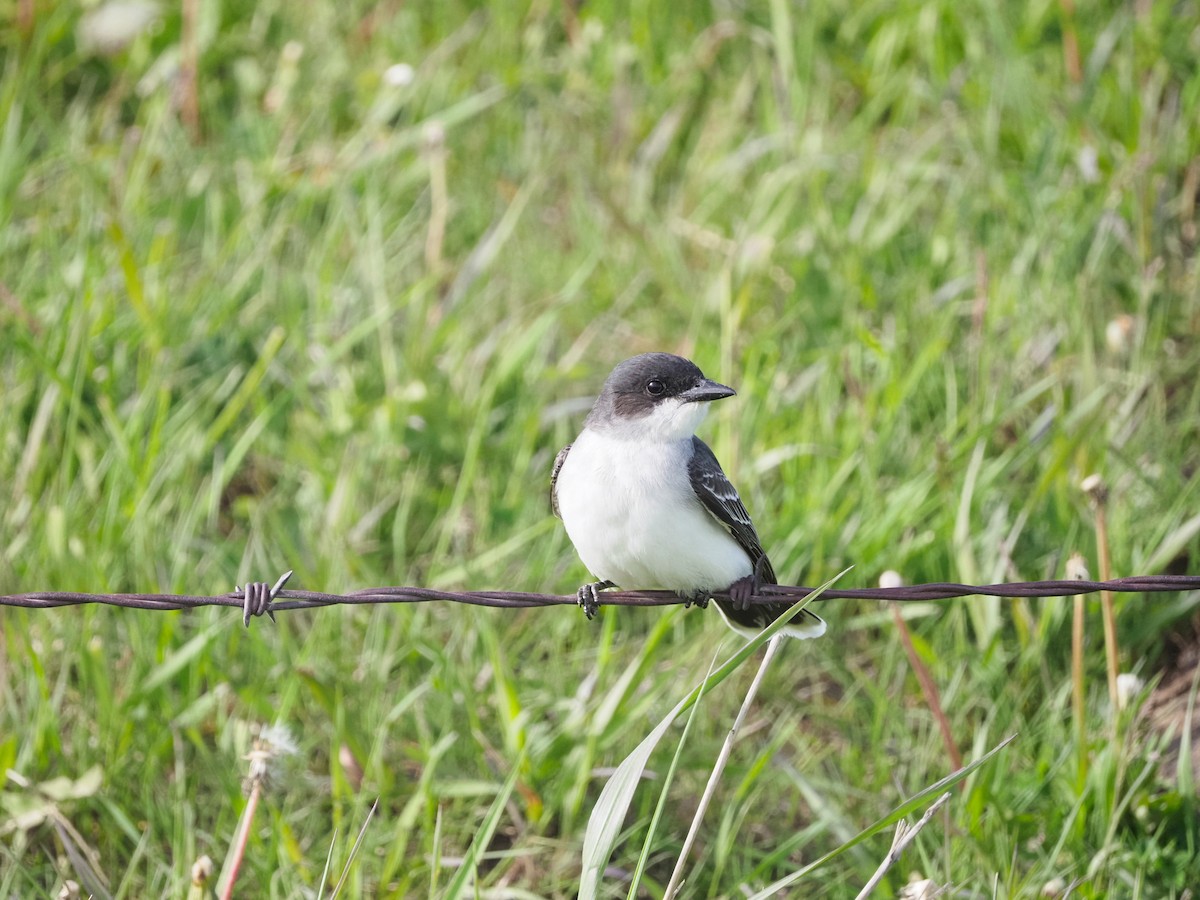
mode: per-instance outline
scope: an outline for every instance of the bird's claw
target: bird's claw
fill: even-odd
[[[749,609],[752,599],[757,596],[763,583],[762,574],[768,561],[765,555],[757,560],[752,573],[737,580],[727,589],[734,608],[740,612]]]
[[[700,609],[707,609],[710,598],[707,591],[698,591],[693,593],[681,595],[684,601],[685,610],[693,605]]]
[[[758,592],[760,584],[757,572],[737,580],[727,589],[734,609],[741,611],[749,609],[751,600]]]
[[[599,610],[599,595],[604,589],[615,586],[613,582],[607,581],[600,581],[582,585],[577,592],[577,603],[583,610],[587,619],[591,620],[596,616]]]

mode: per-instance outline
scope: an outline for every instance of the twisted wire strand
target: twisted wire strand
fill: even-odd
[[[252,617],[284,611],[341,605],[388,603],[455,602],[478,606],[509,609],[577,605],[577,596],[513,591],[450,591],[408,586],[368,588],[343,594],[284,589],[292,571],[284,573],[275,583],[252,582],[229,593],[209,596],[153,593],[119,594],[52,591],[0,596],[0,606],[42,609],[91,604],[100,604],[139,609],[172,611],[211,606],[241,607],[246,626]],[[1125,593],[1152,593],[1200,590],[1200,576],[1188,575],[1131,576],[1108,581],[1060,580],[980,585],[937,583],[884,588],[828,589],[817,600],[851,599],[906,602],[935,601],[972,596],[1023,597],[1062,597],[1106,591]],[[632,606],[660,606],[685,602],[670,591],[606,591],[599,594],[601,605]],[[762,585],[751,603],[778,602],[779,598],[797,600],[814,590],[805,586]],[[713,597],[729,598],[724,592],[714,592]]]

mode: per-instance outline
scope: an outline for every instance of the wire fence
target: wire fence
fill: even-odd
[[[453,602],[496,608],[522,608],[577,605],[578,596],[509,591],[446,591],[415,587],[377,587],[340,594],[284,589],[293,572],[288,571],[273,584],[258,581],[224,594],[208,596],[152,593],[122,594],[69,592],[35,592],[0,596],[0,605],[38,609],[97,604],[149,610],[174,611],[210,606],[236,607],[243,610],[243,621],[247,626],[252,617],[283,611],[333,606],[387,603]],[[1156,593],[1200,590],[1200,576],[1188,575],[1132,576],[1105,581],[1064,580],[975,585],[940,583],[880,588],[826,590],[817,600],[851,599],[906,602],[943,600],[973,596],[1016,597],[1063,597],[1106,591],[1122,593]],[[669,591],[607,591],[599,593],[600,605],[659,606],[686,602]],[[805,586],[763,585],[751,602],[778,602],[780,598],[795,601],[814,590]],[[715,592],[713,597],[728,598],[727,594]]]

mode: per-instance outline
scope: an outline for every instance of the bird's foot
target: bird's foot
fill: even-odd
[[[594,619],[599,610],[599,595],[601,591],[616,586],[614,582],[605,580],[586,584],[580,587],[577,592],[578,604],[583,610],[588,620]]]
[[[756,562],[752,573],[734,582],[728,589],[729,594],[734,608],[740,611],[744,611],[750,608],[752,598],[758,595],[759,590],[763,583],[762,575],[767,563],[767,557],[763,554]]]
[[[739,579],[729,586],[728,591],[734,609],[741,611],[749,610],[751,599],[757,595],[760,585],[757,572]]]
[[[709,604],[709,592],[703,590],[699,590],[688,593],[679,593],[678,595],[683,599],[685,609],[689,608],[693,605],[700,609],[706,609]]]

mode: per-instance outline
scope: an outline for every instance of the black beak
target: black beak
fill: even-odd
[[[708,402],[736,395],[736,390],[708,379],[702,379],[700,382],[678,395],[680,400],[687,402]]]

